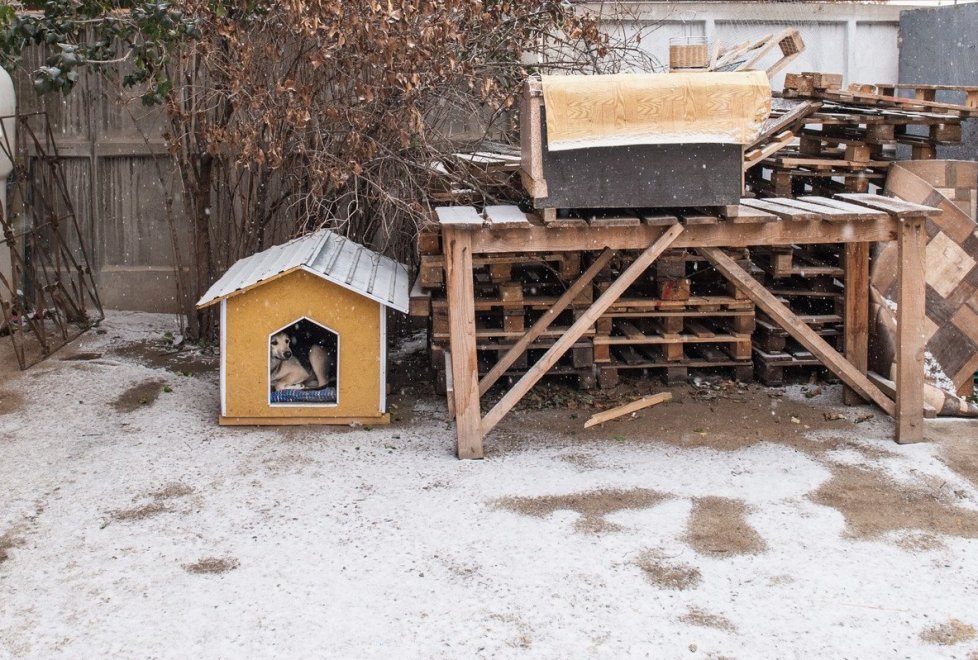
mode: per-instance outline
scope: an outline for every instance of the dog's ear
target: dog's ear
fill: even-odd
[[[290,344],[296,344],[297,342],[296,335],[289,335],[288,337]]]

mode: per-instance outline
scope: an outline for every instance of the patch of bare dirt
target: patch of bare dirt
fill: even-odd
[[[65,355],[60,358],[63,361],[89,361],[99,359],[102,357],[102,353],[90,352],[79,352],[74,354]]]
[[[5,415],[17,412],[23,408],[26,402],[24,397],[18,392],[13,392],[4,390],[0,390],[0,415]]]
[[[958,437],[956,438],[942,438],[944,446],[940,458],[945,464],[955,472],[972,483],[978,489],[978,438],[968,438]]]
[[[692,625],[700,627],[706,627],[731,632],[736,632],[736,628],[730,620],[720,615],[714,614],[702,609],[695,607],[691,607],[684,615],[680,617],[680,621]]]
[[[566,454],[559,456],[560,460],[573,465],[583,471],[602,469],[605,465],[597,460],[594,455],[586,453],[576,453]]]
[[[932,535],[946,535],[967,538],[978,538],[978,512],[956,506],[956,495],[942,483],[927,481],[915,486],[899,484],[877,471],[852,466],[832,465],[833,478],[809,496],[813,502],[836,509],[844,516],[848,534],[854,538],[875,539],[891,531],[916,530]]]
[[[130,413],[143,407],[152,405],[158,398],[163,389],[166,384],[164,381],[154,379],[142,382],[129,388],[117,397],[112,403],[113,408],[118,412],[125,413]]]
[[[112,518],[118,521],[124,522],[142,520],[170,511],[166,505],[157,501],[126,509],[113,511],[111,514]]]
[[[649,392],[649,384],[626,384],[606,390],[581,392],[559,383],[549,382],[545,386],[534,389],[515,411],[505,418],[486,442],[487,451],[493,455],[533,450],[542,446],[571,447],[584,444],[604,445],[612,443],[639,445],[662,443],[682,448],[708,448],[720,451],[738,451],[761,442],[770,442],[792,448],[820,460],[829,452],[844,449],[856,451],[868,459],[890,458],[896,454],[869,441],[861,442],[846,436],[862,428],[856,421],[867,409],[858,407],[837,412],[826,397],[832,389],[812,387],[812,398],[801,401],[785,398],[774,388],[725,382],[711,389],[689,385],[654,389],[673,393],[673,401],[585,430],[584,421],[595,412],[632,401]],[[809,437],[814,430],[822,432],[818,438]],[[491,396],[486,402],[486,409],[495,401]]]
[[[605,489],[559,496],[523,497],[506,497],[495,501],[495,506],[528,516],[543,518],[557,511],[566,510],[577,512],[580,516],[575,526],[578,531],[584,533],[598,533],[620,530],[620,526],[606,521],[605,516],[619,511],[650,508],[671,497],[656,491],[636,488],[627,490]]]
[[[161,490],[150,493],[149,496],[156,500],[178,498],[188,496],[194,492],[193,488],[184,484],[176,482],[166,484]]]
[[[702,576],[700,570],[694,566],[667,560],[658,551],[647,551],[636,561],[636,565],[642,570],[647,580],[656,587],[673,590],[686,590],[694,588],[702,582]]]
[[[21,539],[15,535],[11,530],[0,535],[0,564],[1,564],[9,559],[9,550],[21,544]]]
[[[897,540],[896,545],[905,550],[912,552],[925,552],[945,549],[946,545],[937,537],[931,534],[920,532],[910,532],[903,535]]]
[[[193,348],[175,348],[163,342],[157,341],[147,341],[128,343],[111,349],[111,353],[149,367],[166,369],[180,375],[195,376],[216,371],[218,367],[218,357]]]
[[[194,574],[221,574],[229,572],[239,567],[239,561],[234,558],[207,557],[199,560],[193,563],[182,565],[187,572]]]
[[[760,536],[748,523],[746,517],[748,509],[744,502],[740,500],[720,497],[703,497],[694,500],[692,512],[686,530],[685,541],[699,553],[714,556],[722,556],[756,554],[766,550],[766,544]]]
[[[949,646],[972,640],[978,635],[975,627],[953,618],[946,623],[941,624],[928,628],[921,632],[920,637],[923,641],[936,645]]]

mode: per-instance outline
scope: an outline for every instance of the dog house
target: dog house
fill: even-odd
[[[220,304],[221,346],[220,397],[221,425],[334,424],[381,424],[389,422],[386,406],[386,316],[388,307],[407,313],[409,302],[408,274],[406,267],[325,229],[237,261],[202,297],[197,308]]]

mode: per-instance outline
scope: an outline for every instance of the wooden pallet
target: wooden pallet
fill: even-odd
[[[766,386],[779,386],[785,383],[785,369],[797,370],[801,368],[822,368],[821,362],[813,355],[801,348],[792,352],[786,350],[779,353],[769,353],[755,346],[754,351],[754,360],[755,376]]]
[[[746,382],[752,381],[755,367],[753,360],[734,360],[719,352],[713,353],[709,352],[709,347],[701,347],[678,361],[668,361],[649,359],[630,363],[622,361],[607,365],[597,365],[597,385],[602,388],[610,388],[619,384],[622,373],[650,372],[660,376],[666,385],[678,385],[686,383],[693,374],[722,372],[739,381]]]

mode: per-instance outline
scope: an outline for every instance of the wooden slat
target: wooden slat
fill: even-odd
[[[834,210],[843,215],[834,215],[825,218],[829,222],[844,222],[848,221],[857,222],[863,220],[869,220],[880,215],[872,212],[879,210],[870,208],[856,204],[852,204],[844,200],[836,199],[829,197],[822,197],[818,195],[807,195],[798,198],[799,201],[806,202],[810,204],[817,204]]]
[[[916,217],[924,218],[938,215],[942,212],[938,208],[916,204],[891,197],[862,193],[841,193],[834,196],[857,204],[888,213],[902,219]]]
[[[716,224],[720,221],[717,216],[693,211],[680,213],[679,216],[683,224],[690,225],[701,225]]]
[[[796,208],[782,204],[780,198],[770,198],[768,199],[744,199],[740,201],[742,205],[768,212],[784,220],[795,221],[819,221],[823,218],[821,214]]]
[[[726,222],[737,224],[751,224],[773,222],[777,222],[780,218],[776,215],[749,205],[742,204],[738,206],[737,214],[735,216],[726,218]]]
[[[479,384],[479,390],[480,396],[485,394],[516,361],[539,336],[547,330],[555,319],[577,298],[614,256],[615,252],[606,248],[591,265],[575,282],[537,321],[507,352],[482,379]]]
[[[875,372],[869,371],[866,376],[888,396],[895,399],[896,397],[896,388],[895,381],[886,378]],[[938,411],[931,405],[925,401],[923,414],[924,418],[931,419],[938,417]]]
[[[661,237],[645,250],[566,332],[503,397],[482,420],[481,429],[482,434],[488,433],[512,408],[547,372],[576,341],[593,326],[595,322],[624,292],[635,280],[642,275],[656,258],[669,247],[684,230],[683,225],[673,225]]]
[[[709,225],[688,226],[686,232],[678,237],[673,247],[731,247],[883,241],[895,241],[897,221],[887,215],[881,219],[848,223],[802,222],[781,222],[754,224],[737,224],[725,222]],[[473,231],[474,250],[480,254],[495,254],[509,252],[557,252],[601,249],[605,246],[620,250],[641,250],[661,235],[664,228],[644,225],[627,228],[568,227],[557,230],[546,227],[532,227],[527,231]]]
[[[447,225],[458,226],[464,228],[479,228],[484,224],[484,220],[474,207],[468,206],[448,206],[446,207],[437,207],[435,210],[439,223],[444,226]]]
[[[752,150],[745,153],[745,157],[743,169],[745,171],[753,167],[762,161],[772,156],[789,145],[795,137],[794,133],[790,131],[783,131],[777,135],[773,141],[758,148]]]
[[[744,341],[750,341],[750,335],[717,334],[705,334],[701,336],[696,334],[682,334],[648,335],[639,333],[635,336],[596,336],[591,340],[594,345],[624,346],[633,345],[664,345],[681,343],[686,344],[711,344],[730,343]]]
[[[493,205],[485,207],[485,215],[492,228],[507,229],[518,228],[529,228],[530,224],[525,213],[516,206],[512,205]]]
[[[779,134],[801,122],[809,115],[817,111],[821,104],[815,101],[799,101],[789,111],[779,117],[769,120],[765,122],[759,135],[752,143],[744,149],[748,152],[764,145],[770,138]]]
[[[844,212],[854,214],[856,219],[868,219],[874,216],[874,214],[867,214],[867,207],[838,199],[815,195],[800,196],[799,200],[817,204],[838,210]]]
[[[640,225],[641,221],[638,217],[632,216],[613,216],[605,217],[595,216],[590,218],[590,225],[596,227],[631,227]]]
[[[604,423],[658,404],[672,400],[672,395],[669,391],[657,394],[645,396],[635,401],[595,414],[585,422],[584,428],[590,428],[596,425]]]
[[[641,214],[642,223],[648,226],[661,227],[670,226],[680,222],[676,216],[668,214]]]
[[[896,411],[894,403],[862,373],[850,363],[812,329],[799,320],[796,315],[719,248],[699,248],[698,252],[708,259],[726,278],[734,283],[780,326],[791,335],[843,381],[861,395],[874,402],[890,415],[894,415]]]
[[[867,215],[850,211],[846,211],[812,202],[784,199],[780,203],[784,205],[821,214],[822,218],[828,222],[845,222],[871,218],[874,214],[870,211]]]

